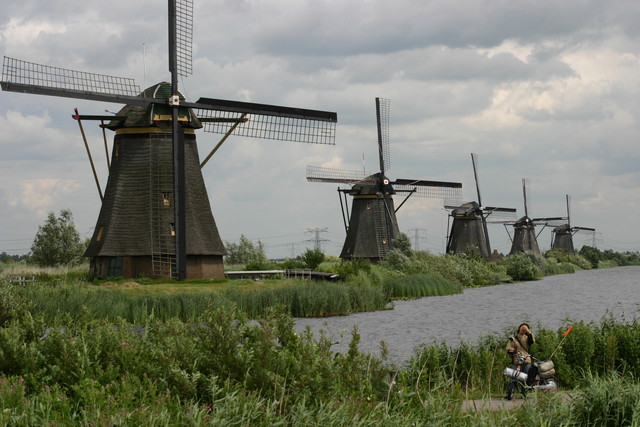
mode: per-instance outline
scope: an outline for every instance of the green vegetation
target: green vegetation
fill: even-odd
[[[229,264],[252,264],[258,266],[258,267],[268,262],[265,252],[263,243],[259,240],[256,245],[245,236],[241,235],[239,243],[225,242],[225,246],[229,254],[226,259]]]
[[[32,244],[30,258],[31,262],[43,267],[52,267],[64,265],[75,265],[80,264],[83,260],[82,256],[86,248],[85,244],[81,240],[74,223],[72,214],[70,210],[62,210],[57,218],[53,212],[49,212],[47,219],[43,225],[39,227],[38,231]]]
[[[507,274],[515,280],[537,280],[543,277],[543,271],[539,264],[541,264],[542,259],[531,254],[525,254],[527,253],[516,253],[505,258],[504,263]]]
[[[301,259],[304,263],[305,267],[313,270],[317,269],[320,265],[325,259],[325,254],[319,249],[308,249],[302,254]]]
[[[510,363],[503,349],[508,333],[482,337],[477,344],[462,343],[457,347],[430,345],[416,349],[414,357],[401,369],[386,362],[386,347],[381,343],[380,357],[358,351],[359,335],[356,327],[340,346],[343,351],[334,354],[335,339],[324,334],[295,333],[292,317],[271,309],[256,323],[232,306],[211,306],[189,323],[178,320],[158,321],[152,314],[136,326],[122,320],[112,322],[81,314],[73,319],[66,315],[47,320],[19,303],[12,316],[0,329],[0,424],[5,425],[84,424],[101,425],[277,425],[491,425],[511,423],[518,425],[631,425],[639,422],[640,388],[634,376],[640,368],[640,325],[635,319],[630,322],[609,317],[596,324],[577,323],[554,356],[562,389],[575,388],[568,403],[560,394],[542,396],[515,410],[464,412],[463,399],[502,396],[505,381],[501,370]],[[535,354],[544,359],[557,348],[566,327],[555,330],[538,328]],[[12,296],[14,302],[19,302],[19,295]]]
[[[409,274],[401,276],[387,278],[384,283],[384,288],[385,294],[392,298],[412,298],[428,296],[449,295],[451,294],[462,293],[462,287],[458,284],[452,282],[435,273],[417,273],[415,274]]]
[[[13,262],[0,265],[0,281],[18,277],[33,277],[34,283],[17,287],[11,291],[48,319],[67,314],[73,318],[80,316],[84,308],[98,318],[115,321],[118,317],[135,324],[150,315],[162,321],[174,318],[191,322],[209,308],[224,305],[234,305],[246,315],[252,318],[263,316],[271,307],[278,307],[294,317],[341,315],[357,312],[387,309],[392,300],[461,293],[465,287],[493,285],[514,280],[536,280],[544,275],[572,273],[582,268],[591,268],[591,262],[579,255],[560,250],[549,251],[542,257],[529,254],[516,254],[505,258],[500,265],[473,255],[454,256],[415,252],[403,247],[393,249],[385,261],[378,264],[372,264],[365,260],[341,261],[330,258],[316,266],[316,270],[340,274],[339,282],[317,282],[279,277],[260,281],[217,279],[191,281],[153,280],[143,277],[133,280],[114,278],[104,281],[88,282],[87,265],[40,268]],[[308,250],[304,259],[267,264],[268,269],[306,268],[317,263],[325,256],[320,251]],[[604,260],[598,259],[599,264],[614,263],[613,258]],[[626,255],[622,258],[628,263],[634,260],[633,256]],[[242,270],[246,265],[233,265],[231,269]]]

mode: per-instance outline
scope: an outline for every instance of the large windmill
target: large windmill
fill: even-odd
[[[595,228],[571,226],[571,214],[570,210],[571,198],[567,193],[566,198],[566,206],[567,214],[566,218],[554,218],[550,221],[545,222],[544,226],[553,226],[552,233],[552,238],[551,249],[564,249],[572,253],[575,252],[573,241],[573,236],[579,232],[591,232],[595,233]],[[566,222],[558,225],[557,220],[566,220]]]
[[[361,258],[377,261],[385,258],[399,232],[396,213],[411,195],[459,200],[461,193],[461,183],[406,179],[389,180],[386,175],[390,167],[389,142],[389,100],[376,98],[376,112],[379,161],[380,171],[376,173],[368,173],[364,171],[352,171],[326,168],[315,166],[307,166],[307,180],[313,182],[341,183],[351,185],[349,189],[338,189],[344,222],[347,235],[340,256],[344,259]],[[404,193],[407,197],[395,208],[392,196],[398,193]],[[348,212],[347,194],[353,197],[351,213]],[[347,226],[347,216],[349,221]]]
[[[446,253],[453,254],[459,254],[472,251],[485,258],[491,256],[491,250],[488,232],[487,223],[502,223],[515,220],[516,208],[490,207],[483,206],[480,191],[477,169],[478,154],[471,153],[477,196],[477,201],[468,202],[457,206],[445,205],[445,209],[451,209],[449,216],[451,224],[447,241]]]
[[[334,145],[336,113],[277,106],[204,98],[187,103],[178,90],[178,76],[191,75],[193,0],[168,0],[169,59],[170,83],[160,83],[142,92],[132,79],[68,70],[5,57],[1,85],[3,90],[8,91],[126,104],[115,116],[74,116],[79,122],[83,119],[109,120],[108,128],[116,131],[112,151],[109,177],[97,223],[86,256],[91,257],[90,276],[101,278],[112,276],[136,277],[143,274],[153,277],[174,277],[178,279],[219,276],[223,274],[222,256],[226,253],[217,230],[202,177],[194,130],[204,126],[204,130],[225,135],[203,163],[207,160],[231,133],[242,136]]]

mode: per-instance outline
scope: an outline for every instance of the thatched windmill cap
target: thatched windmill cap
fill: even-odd
[[[570,228],[569,224],[564,224],[554,228],[553,231],[555,233],[563,234],[567,234],[571,232],[571,228]]]
[[[114,119],[106,126],[108,129],[115,130],[122,128],[143,127],[161,127],[170,129],[172,114],[170,106],[161,104],[150,104],[146,106],[127,105],[119,111]],[[171,84],[166,82],[160,82],[144,90],[140,95],[141,97],[168,100],[171,94]],[[184,128],[198,129],[203,127],[200,121],[190,108],[184,107],[178,108],[178,119]],[[179,97],[180,101],[185,101],[185,97],[179,93]]]
[[[458,207],[452,210],[452,216],[474,216],[477,211],[481,209],[478,203],[474,201],[462,204]]]

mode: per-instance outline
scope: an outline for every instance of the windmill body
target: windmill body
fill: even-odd
[[[573,253],[575,252],[573,241],[573,235],[572,230],[569,224],[563,224],[552,229],[553,237],[552,249],[563,249]]]
[[[514,234],[511,249],[509,254],[513,254],[519,252],[532,253],[540,256],[541,254],[537,240],[534,221],[525,215],[519,219],[516,223],[513,224],[514,230]]]
[[[367,259],[374,262],[384,259],[392,247],[393,241],[399,234],[396,212],[411,195],[447,199],[460,200],[461,183],[405,179],[389,180],[385,174],[390,165],[388,135],[389,101],[376,97],[376,111],[380,172],[371,174],[361,171],[349,171],[312,166],[307,168],[307,179],[312,182],[325,182],[350,184],[350,189],[338,189],[341,196],[341,206],[349,205],[347,201],[343,204],[342,196],[352,195],[351,210],[350,214],[343,209],[343,218],[349,216],[348,227],[345,220],[346,236],[340,257],[347,260],[356,258]],[[393,196],[401,193],[408,194],[401,204],[396,208],[394,204]]]
[[[341,259],[363,258],[375,261],[384,257],[391,248],[391,242],[399,235],[399,230],[392,196],[394,192],[390,184],[380,189],[378,185],[356,184],[348,192],[353,198],[346,238],[340,255]],[[381,181],[378,176],[368,177],[375,181]]]
[[[462,254],[471,252],[488,259],[492,255],[487,225],[488,222],[499,223],[515,218],[516,209],[500,207],[483,207],[481,199],[477,168],[477,154],[471,153],[478,200],[462,204],[458,206],[444,206],[451,211],[449,215],[451,226],[448,235],[446,250],[447,254]]]
[[[511,249],[509,255],[519,252],[532,253],[537,255],[541,255],[535,230],[536,222],[529,217],[529,210],[530,202],[529,197],[528,180],[523,178],[522,182],[523,190],[525,215],[519,219],[513,224],[514,232]]]
[[[150,104],[146,106],[125,106],[106,127],[116,132],[111,157],[111,167],[103,201],[93,234],[85,256],[90,258],[90,276],[102,279],[109,277],[139,277],[143,275],[154,278],[170,276],[175,243],[173,159],[171,128],[171,111],[167,107]],[[195,130],[203,126],[190,108],[180,108],[177,114],[184,130],[185,176],[186,274],[187,279],[223,276],[223,256],[226,252],[215,223],[201,171]],[[163,97],[172,89],[168,83],[159,83],[144,91],[140,96]]]
[[[471,251],[483,257],[488,258],[491,253],[487,229],[480,207],[476,201],[465,203],[456,208],[452,209],[450,216],[452,219],[452,223],[447,244],[446,252],[450,254],[459,254]]]

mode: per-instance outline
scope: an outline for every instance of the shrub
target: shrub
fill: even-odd
[[[386,266],[392,269],[400,270],[404,268],[410,261],[410,257],[405,254],[402,250],[395,248],[388,253],[386,258],[383,263]]]
[[[544,254],[545,258],[552,258],[556,260],[560,263],[567,262],[575,265],[581,269],[588,270],[592,268],[591,263],[587,259],[580,255],[571,253],[564,249],[556,248],[548,251]]]
[[[301,257],[302,260],[309,269],[314,270],[324,261],[325,257],[324,253],[319,249],[307,249]]]
[[[508,256],[504,260],[503,265],[505,266],[507,274],[515,280],[537,280],[543,277],[543,272],[530,256],[522,252],[518,252]]]
[[[358,272],[363,271],[366,273],[371,271],[372,265],[368,260],[360,258],[355,258],[351,260],[341,260],[336,269],[342,280],[345,281],[351,276],[358,274]]]
[[[282,264],[282,268],[291,270],[304,269],[306,266],[305,262],[299,259],[286,259]]]
[[[590,262],[592,268],[599,268],[598,264],[603,258],[601,251],[594,247],[584,245],[580,250],[579,254]]]
[[[595,267],[599,269],[606,268],[613,268],[619,266],[619,264],[614,260],[603,260],[599,261],[597,267]]]

